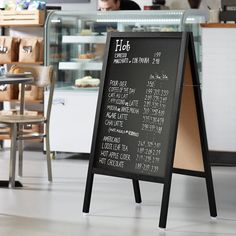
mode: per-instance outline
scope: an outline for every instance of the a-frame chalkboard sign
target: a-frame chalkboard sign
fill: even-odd
[[[210,166],[208,158],[208,150],[201,97],[200,86],[194,49],[192,34],[184,32],[156,33],[146,32],[142,33],[112,33],[108,35],[103,68],[103,72],[97,108],[92,146],[91,158],[89,164],[83,209],[84,214],[89,212],[94,174],[101,174],[132,179],[136,203],[141,203],[139,180],[155,182],[164,184],[159,225],[160,229],[166,227],[172,173],[176,173],[205,178],[211,217],[216,217],[217,215],[213,184]]]

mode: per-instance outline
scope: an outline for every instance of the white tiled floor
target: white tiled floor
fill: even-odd
[[[236,167],[213,167],[213,174],[218,212],[218,219],[214,221],[209,216],[208,204],[204,179],[177,175],[173,175],[170,204],[168,217],[167,228],[165,232],[159,230],[158,225],[162,192],[162,185],[153,183],[141,182],[142,204],[138,205],[134,203],[131,181],[126,179],[114,178],[107,176],[95,176],[90,215],[83,217],[82,208],[88,161],[84,160],[74,160],[66,158],[60,158],[53,161],[53,170],[54,182],[51,184],[47,182],[46,165],[43,154],[36,152],[25,152],[24,171],[24,178],[20,179],[25,187],[21,189],[0,189],[0,236],[7,236],[88,236],[157,236],[161,235],[170,236],[196,236],[215,235],[219,236],[236,235]],[[9,151],[0,151],[0,179],[8,179]]]

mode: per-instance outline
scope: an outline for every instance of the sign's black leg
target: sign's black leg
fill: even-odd
[[[138,180],[134,180],[133,178],[132,183],[133,181],[133,186],[135,198],[135,202],[137,203],[141,203],[142,201],[141,197],[140,188]]]
[[[161,210],[159,223],[159,227],[165,229],[166,227],[167,218],[169,202],[170,192],[171,185],[172,173],[170,177],[171,178],[168,178],[164,185],[163,193],[162,197]]]
[[[88,174],[86,184],[85,194],[84,198],[83,209],[83,213],[89,213],[91,198],[93,184],[94,174],[89,171]]]
[[[210,166],[208,166],[209,170],[208,169],[206,170],[205,168],[206,178],[206,184],[208,196],[208,198],[210,213],[211,217],[217,217],[217,213],[215,197],[213,183],[212,176],[210,168]]]

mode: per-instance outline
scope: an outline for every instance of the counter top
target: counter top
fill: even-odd
[[[236,28],[236,24],[234,23],[204,23],[200,25],[202,26],[200,27],[207,28]]]

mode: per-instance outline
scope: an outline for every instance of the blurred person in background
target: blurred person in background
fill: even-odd
[[[141,10],[140,6],[135,2],[131,0],[98,0],[98,7],[100,11],[109,11],[126,10]]]

